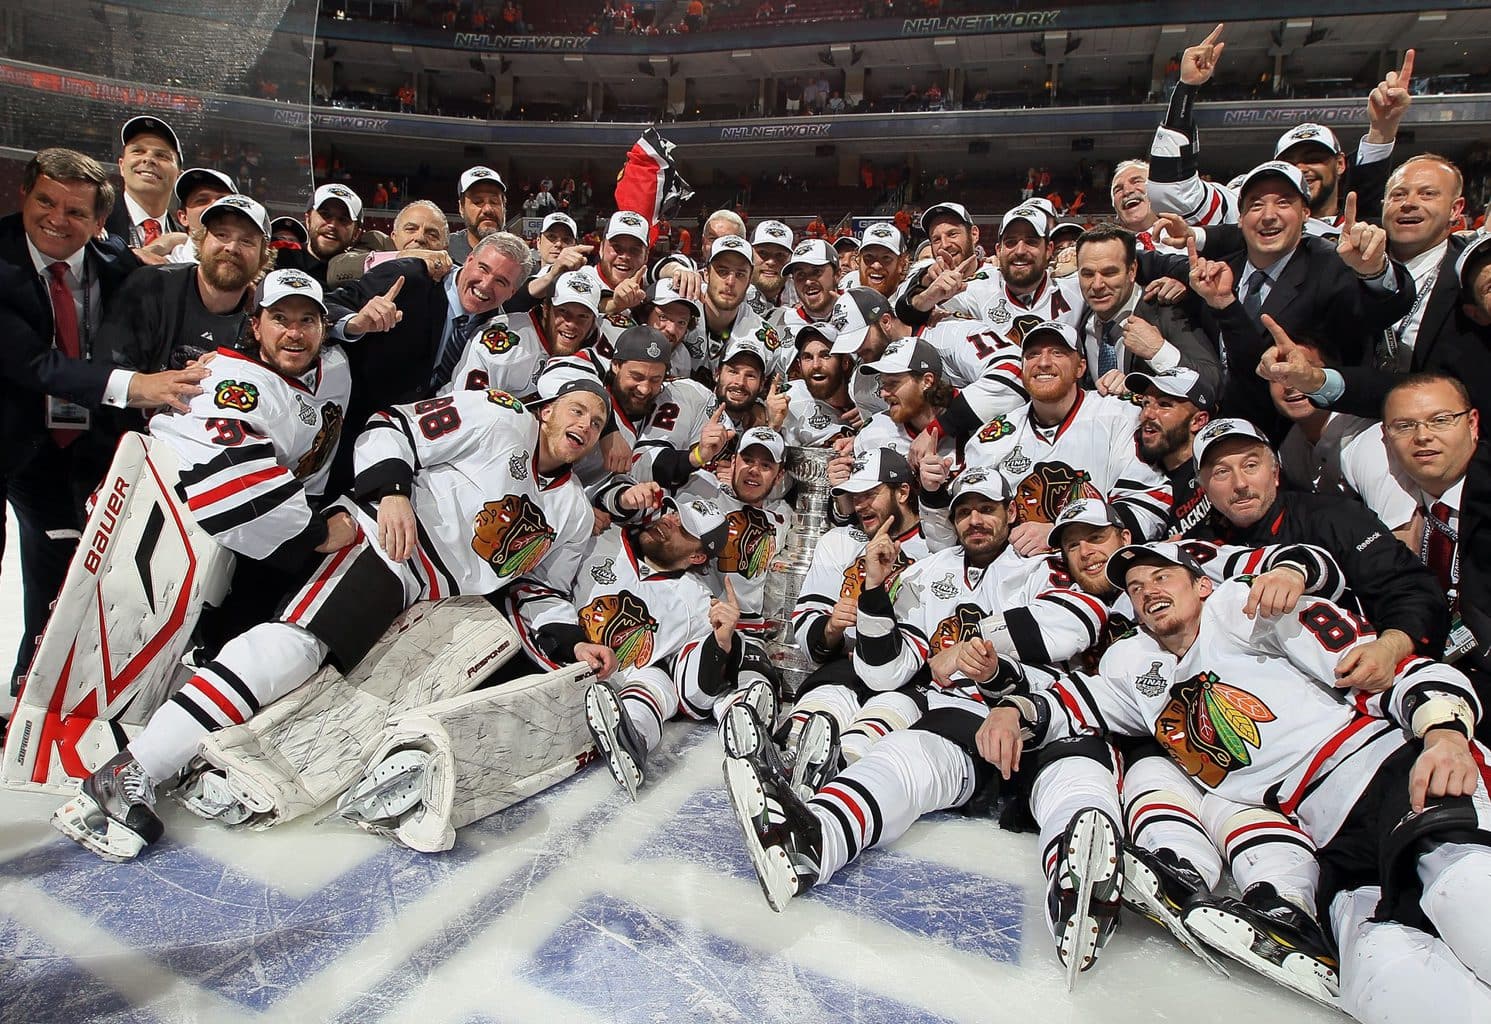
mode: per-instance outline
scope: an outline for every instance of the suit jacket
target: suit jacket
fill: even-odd
[[[105,222],[105,229],[109,235],[118,239],[128,248],[132,243],[131,235],[133,224],[125,200],[124,188],[120,186],[117,190],[114,206]],[[167,213],[161,218],[163,233],[183,230],[172,213],[176,205],[174,198],[169,205]]]
[[[1491,441],[1483,440],[1478,446],[1467,469],[1464,487],[1462,491],[1457,552],[1460,571],[1458,606],[1464,622],[1478,641],[1478,647],[1464,660],[1481,673],[1491,672]]]
[[[50,295],[32,263],[19,213],[0,218],[0,477],[24,466],[48,437],[45,422],[46,395],[56,395],[93,408],[99,407],[112,367],[101,355],[97,360],[69,358],[53,345],[54,325]],[[111,238],[104,242],[89,242],[85,258],[85,272],[99,282],[103,308],[107,306],[129,273],[141,265],[121,242]]]
[[[1415,341],[1410,364],[1411,372],[1438,371],[1454,375],[1465,384],[1473,404],[1480,410],[1483,418],[1491,414],[1491,330],[1475,323],[1464,313],[1455,262],[1469,240],[1452,235],[1436,279],[1424,305],[1423,316]],[[1340,370],[1346,386],[1345,393],[1331,408],[1369,418],[1380,418],[1383,401],[1400,374],[1366,365],[1358,367],[1346,366]]]
[[[1141,298],[1134,308],[1134,315],[1158,328],[1162,336],[1180,351],[1181,365],[1196,370],[1212,396],[1218,394],[1222,383],[1221,360],[1215,346],[1205,332],[1182,307],[1156,305]],[[1091,308],[1083,305],[1076,325],[1087,363],[1087,386],[1095,386],[1099,362],[1099,344],[1087,334],[1093,314]],[[1126,373],[1154,371],[1149,362],[1135,356],[1124,347],[1120,337],[1117,348],[1118,368]]]

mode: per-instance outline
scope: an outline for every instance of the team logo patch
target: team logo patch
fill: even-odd
[[[598,584],[605,585],[615,584],[619,579],[614,570],[614,558],[608,557],[602,562],[592,567],[591,572],[592,577]]]
[[[1134,679],[1134,684],[1137,690],[1143,695],[1151,698],[1159,695],[1165,689],[1166,681],[1160,670],[1162,663],[1158,661],[1153,661],[1148,671]]]
[[[321,424],[310,447],[298,462],[294,474],[299,479],[304,479],[314,475],[327,463],[337,449],[344,422],[344,415],[341,406],[333,402],[328,402],[322,407],[320,418]]]
[[[607,315],[606,320],[613,326],[624,329],[636,326],[636,322],[627,312],[615,312]]]
[[[952,613],[941,620],[929,639],[930,648],[935,651],[944,650],[956,644],[980,635],[979,624],[985,613],[977,605],[970,603],[960,603]]]
[[[246,413],[257,407],[259,400],[259,391],[256,384],[225,379],[216,384],[214,395],[214,401],[218,408],[235,410]]]
[[[523,404],[509,393],[499,389],[492,388],[486,391],[488,401],[497,406],[516,412],[521,413],[525,411]]]
[[[313,283],[311,279],[297,272],[290,271],[281,273],[277,280],[283,286],[294,289],[306,290],[311,288]]]
[[[646,666],[652,659],[658,624],[643,601],[628,591],[623,590],[617,594],[598,596],[580,610],[579,621],[591,642],[603,645],[615,651],[619,668]]]
[[[567,281],[567,286],[569,290],[577,294],[589,295],[594,289],[588,277],[582,274],[569,277]]]
[[[820,405],[815,407],[808,419],[808,425],[814,429],[825,429],[831,426],[833,422],[832,416]]]
[[[1054,523],[1065,506],[1074,499],[1086,497],[1101,500],[1102,496],[1091,483],[1091,475],[1059,462],[1041,463],[1016,486],[1015,498],[1017,523],[1031,522]]]
[[[501,354],[509,351],[520,342],[518,335],[507,328],[506,324],[496,324],[485,329],[479,337],[479,343],[494,355]]]
[[[768,351],[775,351],[781,346],[781,337],[773,327],[766,325],[757,330],[755,334],[756,340],[766,347]]]
[[[300,420],[308,426],[314,426],[317,421],[317,414],[315,409],[310,406],[300,394],[296,393],[295,396],[297,404],[297,413]]]
[[[791,235],[782,225],[775,223],[769,223],[763,227],[763,232],[767,235],[774,238],[785,238]]]
[[[1032,464],[1032,460],[1022,454],[1022,449],[1020,445],[1016,445],[1001,463],[1004,469],[1014,475],[1023,475],[1029,470]]]
[[[931,584],[929,588],[935,597],[946,600],[956,596],[958,591],[952,574],[948,573],[940,580]]]
[[[839,597],[858,600],[864,588],[865,578],[865,557],[861,555],[845,569]],[[901,552],[881,585],[893,598],[902,574],[912,562]]]
[[[1008,323],[1013,317],[1005,298],[1001,297],[995,305],[985,310],[988,321],[998,324]]]
[[[645,225],[645,221],[637,214],[629,211],[619,213],[618,222],[629,227],[641,227]]]
[[[978,436],[979,440],[986,443],[995,441],[1001,438],[1011,435],[1015,432],[1015,427],[1006,417],[1000,416],[991,421],[979,430]]]
[[[1203,445],[1209,443],[1233,431],[1233,423],[1228,420],[1221,420],[1205,428],[1197,437],[1197,445]]]
[[[509,495],[499,500],[485,502],[483,508],[474,518],[472,548],[501,578],[515,576],[532,570],[549,551],[557,532],[548,524],[541,508],[526,495]]]
[[[510,459],[508,465],[508,470],[509,474],[514,480],[521,481],[528,479],[528,462],[526,457],[521,454],[514,454]]]
[[[1233,771],[1252,764],[1251,749],[1261,748],[1260,724],[1274,721],[1276,717],[1264,703],[1251,693],[1223,682],[1214,672],[1203,672],[1171,687],[1171,698],[1156,720],[1155,736],[1188,775],[1199,779],[1204,786],[1217,787]]]
[[[1044,317],[1034,314],[1024,314],[1015,318],[1010,331],[1010,340],[1016,344],[1021,344],[1026,334],[1044,321]]]
[[[722,572],[738,574],[748,579],[754,579],[763,575],[769,568],[776,549],[776,535],[765,513],[755,508],[745,508],[728,513],[726,517],[728,536],[716,559],[717,568]]]
[[[835,309],[829,321],[834,328],[838,331],[842,331],[846,329],[848,325],[848,319],[847,312],[841,310]]]

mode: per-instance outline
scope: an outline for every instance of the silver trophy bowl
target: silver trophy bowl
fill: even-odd
[[[791,618],[818,540],[831,527],[829,513],[833,500],[828,479],[828,464],[837,454],[832,448],[789,446],[785,453],[785,466],[797,487],[788,546],[773,559],[765,587],[763,612],[770,628],[766,642],[767,654],[782,680],[787,696],[795,694],[803,681],[818,666],[795,640]]]

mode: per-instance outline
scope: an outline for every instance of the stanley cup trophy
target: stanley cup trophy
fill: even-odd
[[[786,449],[786,469],[796,483],[796,497],[788,546],[773,559],[765,587],[764,614],[771,628],[766,645],[769,659],[783,682],[787,698],[795,694],[804,680],[817,666],[796,641],[793,630],[792,615],[819,538],[830,528],[829,513],[833,500],[828,479],[828,465],[837,453],[830,447],[819,448],[791,446]]]

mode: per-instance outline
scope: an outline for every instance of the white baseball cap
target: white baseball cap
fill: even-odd
[[[867,226],[861,236],[860,245],[861,249],[876,246],[885,248],[898,255],[904,251],[904,240],[899,230],[892,224],[885,222],[880,222]]]
[[[1243,196],[1251,185],[1264,178],[1272,176],[1284,178],[1309,203],[1309,191],[1301,172],[1294,164],[1279,160],[1274,160],[1260,164],[1244,175],[1238,187],[1239,199]]]
[[[1061,544],[1060,538],[1066,527],[1077,524],[1082,524],[1100,527],[1111,526],[1126,528],[1124,523],[1111,506],[1099,499],[1087,497],[1078,497],[1067,502],[1059,512],[1049,532],[1048,543],[1059,551]]]
[[[711,263],[721,255],[725,253],[733,253],[743,257],[749,265],[754,265],[754,252],[750,244],[744,237],[736,235],[725,235],[715,239],[712,244],[709,257]]]
[[[126,146],[133,137],[143,134],[152,134],[165,139],[170,143],[179,160],[182,151],[178,136],[169,124],[163,120],[152,115],[138,115],[127,120],[121,127],[121,145]]]
[[[1036,337],[1044,335],[1054,334],[1070,349],[1079,353],[1083,350],[1078,336],[1074,327],[1062,321],[1056,320],[1048,320],[1037,324],[1029,329],[1021,339],[1022,350],[1031,344]]]
[[[1133,566],[1163,564],[1183,567],[1197,577],[1205,574],[1198,562],[1179,544],[1168,542],[1151,542],[1144,544],[1133,544],[1121,548],[1110,556],[1105,568],[1105,573],[1110,583],[1121,591],[1125,590],[1127,573]]]
[[[737,451],[742,452],[753,446],[760,446],[766,448],[774,460],[780,463],[784,459],[786,445],[784,439],[777,431],[767,427],[758,426],[749,429],[742,434],[737,446]]]
[[[937,216],[952,216],[966,225],[972,226],[974,222],[966,207],[962,204],[954,202],[942,202],[927,208],[921,216],[919,224],[923,234],[930,235],[930,222]]]
[[[793,247],[794,241],[794,235],[790,227],[781,221],[773,220],[767,220],[759,223],[754,230],[751,240],[753,247],[768,244],[779,246],[790,251]]]
[[[1210,423],[1197,434],[1194,444],[1194,460],[1198,468],[1204,464],[1205,452],[1218,442],[1228,437],[1244,437],[1252,439],[1268,447],[1273,448],[1266,436],[1250,421],[1242,418],[1221,418]]]
[[[561,274],[555,283],[553,294],[550,301],[553,306],[572,304],[579,304],[590,310],[594,314],[598,314],[601,296],[601,290],[595,278],[585,270],[577,270]]]
[[[812,321],[798,328],[793,337],[793,342],[795,350],[800,353],[807,342],[813,337],[821,338],[830,348],[830,353],[838,353],[839,332],[831,321]]]
[[[824,239],[805,239],[794,248],[791,256],[784,268],[784,273],[790,274],[794,266],[800,264],[808,266],[838,266],[838,256],[834,249]],[[716,246],[720,243],[717,239]]]
[[[1200,375],[1194,370],[1183,366],[1164,372],[1131,372],[1126,375],[1124,385],[1126,390],[1136,395],[1151,387],[1168,396],[1188,401],[1201,410],[1211,411],[1215,407],[1216,397],[1201,382]]]
[[[891,311],[891,305],[883,295],[871,288],[857,287],[846,291],[837,299],[828,320],[837,330],[837,340],[833,342],[833,354],[852,354],[858,352],[872,326],[877,323],[882,315]]]
[[[703,498],[692,498],[680,501],[669,498],[665,504],[678,514],[683,530],[701,541],[707,554],[713,557],[721,550],[728,539],[729,530],[727,517],[718,504],[711,500]]]
[[[638,239],[645,244],[649,244],[649,223],[641,214],[623,209],[613,214],[609,220],[605,235],[607,240],[624,235]]]
[[[732,340],[722,354],[721,365],[728,364],[741,355],[752,356],[760,361],[763,371],[769,364],[769,359],[764,345],[750,337],[740,337]]]
[[[696,317],[700,319],[704,318],[704,309],[701,300],[686,298],[679,293],[671,278],[661,277],[647,287],[646,301],[654,306],[663,306],[675,303],[682,303],[690,307]]]
[[[1052,216],[1033,201],[1028,201],[1009,211],[1003,216],[1000,226],[1000,237],[1012,224],[1022,221],[1029,224],[1042,239],[1050,236]]]
[[[268,214],[264,207],[252,198],[241,194],[232,194],[218,198],[204,210],[200,219],[204,225],[223,212],[230,212],[249,219],[268,238],[270,230]]]
[[[833,239],[832,246],[836,251],[841,252],[846,249],[858,250],[861,245],[860,240],[851,234],[843,234]]]
[[[1007,482],[1000,474],[986,467],[980,466],[963,471],[952,482],[950,491],[951,495],[951,505],[955,506],[964,496],[977,495],[999,502],[1007,502],[1013,495]]]
[[[464,197],[467,191],[476,184],[484,182],[494,184],[505,193],[507,191],[505,183],[499,174],[489,167],[477,165],[467,170],[460,176],[458,188],[458,198]]]
[[[547,215],[542,222],[539,234],[545,233],[556,224],[567,227],[573,237],[578,238],[579,234],[575,221],[566,214],[559,212],[555,212]]]
[[[831,489],[834,495],[864,493],[882,484],[895,485],[913,482],[913,474],[905,456],[893,448],[883,447],[856,455],[851,476],[842,484]]]
[[[227,174],[212,168],[193,167],[182,172],[175,183],[174,192],[178,200],[184,204],[194,189],[205,186],[221,189],[228,194],[239,193],[236,184]]]
[[[328,312],[321,285],[314,279],[300,270],[292,269],[280,269],[272,272],[265,277],[259,288],[259,307],[271,307],[287,297],[296,296],[308,299],[315,303],[324,313]]]
[[[1279,159],[1285,151],[1297,145],[1307,143],[1321,146],[1334,154],[1343,153],[1340,144],[1334,132],[1328,127],[1321,124],[1308,122],[1296,126],[1280,136],[1276,143],[1274,157]]]
[[[363,209],[363,204],[360,198],[353,190],[342,184],[331,183],[322,185],[316,189],[313,198],[311,209],[318,210],[328,201],[339,201],[345,205],[352,220],[360,222]]]

